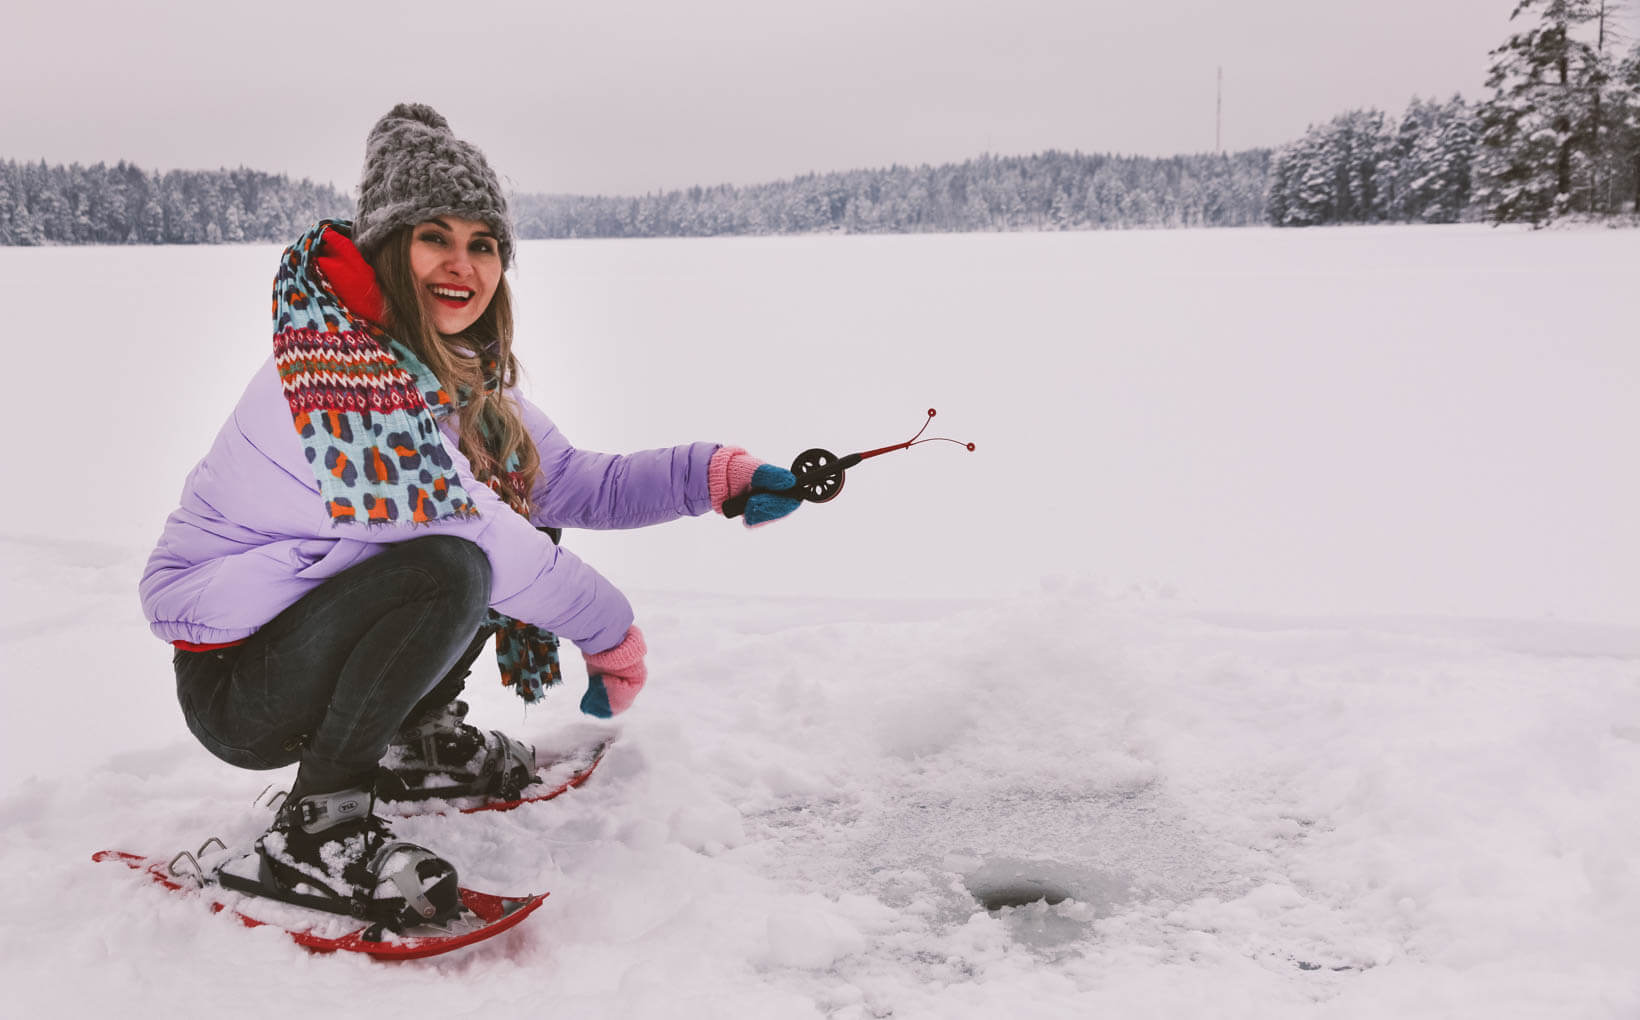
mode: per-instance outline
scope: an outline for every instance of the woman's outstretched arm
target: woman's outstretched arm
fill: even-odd
[[[714,506],[708,488],[708,467],[720,444],[700,442],[627,454],[612,454],[576,449],[540,408],[519,396],[524,421],[540,455],[541,469],[531,495],[534,508],[534,524],[599,530],[636,528],[711,512]]]

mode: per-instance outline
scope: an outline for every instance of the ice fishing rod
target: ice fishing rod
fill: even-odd
[[[972,452],[976,448],[973,442],[966,443],[945,437],[920,438],[937,412],[930,407],[922,427],[912,438],[902,443],[840,457],[823,448],[812,448],[801,453],[792,462],[790,470],[797,477],[794,487],[775,491],[754,489],[724,502],[723,511],[725,517],[732,518],[742,515],[750,498],[763,493],[817,503],[824,503],[836,498],[842,490],[847,470],[870,458],[930,442],[940,441],[955,443]]]

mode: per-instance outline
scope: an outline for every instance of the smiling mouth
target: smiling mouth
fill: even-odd
[[[432,285],[427,288],[435,299],[445,306],[453,308],[464,308],[475,295],[477,291],[467,288],[444,285]]]

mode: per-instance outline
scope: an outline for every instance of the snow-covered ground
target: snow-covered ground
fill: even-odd
[[[524,244],[515,282],[531,390],[574,440],[604,450],[717,438],[777,460],[815,444],[846,453],[906,439],[935,405],[934,431],[978,444],[973,455],[941,443],[861,464],[840,500],[752,534],[713,519],[567,540],[630,591],[650,640],[652,680],[592,783],[556,801],[497,815],[412,819],[400,831],[456,860],[467,883],[499,892],[552,891],[539,914],[487,946],[405,966],[306,955],[274,932],[244,930],[88,857],[104,846],[166,854],[216,835],[245,840],[267,823],[253,800],[271,778],[223,767],[191,741],[174,706],[168,654],[141,622],[134,580],[185,473],[264,355],[273,248],[0,250],[0,290],[10,311],[15,488],[0,515],[5,570],[0,848],[12,901],[0,924],[0,980],[15,1015],[287,1016],[295,1003],[451,1014],[593,1016],[1420,1016],[1625,1017],[1640,1014],[1640,869],[1640,404],[1640,244],[1632,231],[1517,232],[1446,228]],[[582,678],[526,716],[485,665],[469,689],[476,719],[548,746],[569,734]],[[1061,901],[986,910],[1026,889]]]

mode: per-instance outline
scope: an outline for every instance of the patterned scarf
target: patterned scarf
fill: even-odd
[[[350,238],[351,223],[326,220],[316,225],[284,252],[274,284],[273,300],[275,361],[299,436],[331,520],[338,525],[364,522],[369,526],[418,525],[479,515],[460,482],[437,422],[459,408],[428,367],[371,319],[351,312],[319,265],[326,230]],[[545,630],[490,610],[484,627],[494,628],[501,679],[529,704],[561,680],[557,636]]]

